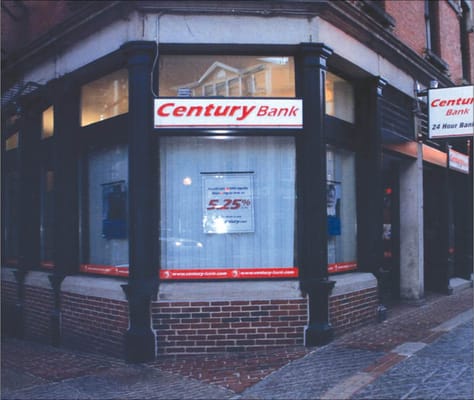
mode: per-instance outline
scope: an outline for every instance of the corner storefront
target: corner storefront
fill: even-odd
[[[188,28],[181,36],[165,27],[182,22],[179,15],[150,15],[148,20],[133,14],[121,29],[143,26],[143,36],[112,44],[106,31],[97,33],[96,41],[106,48],[79,41],[86,62],[77,66],[77,54],[66,54],[60,65],[66,71],[20,99],[21,107],[4,113],[3,168],[3,216],[2,303],[9,330],[18,336],[119,356],[133,363],[151,360],[160,354],[182,354],[248,350],[289,345],[323,345],[337,335],[383,316],[387,294],[415,299],[423,295],[423,270],[415,277],[413,264],[423,261],[421,231],[411,229],[413,220],[423,225],[423,192],[413,201],[413,192],[423,180],[421,143],[413,126],[412,99],[406,89],[413,81],[405,74],[393,78],[394,65],[383,71],[374,71],[332,39],[346,34],[320,19],[311,22],[320,28],[319,42],[309,42],[292,19],[279,18],[295,36],[291,42],[271,28],[257,41],[244,35],[250,44],[234,43],[226,34],[213,38],[202,31],[194,41],[186,33],[218,18],[197,16],[184,23]],[[238,17],[253,27],[256,17],[230,16],[223,19],[236,23]],[[451,185],[462,186],[464,176],[453,178]],[[269,28],[277,26],[274,19],[262,19]],[[369,50],[357,42],[361,54]],[[30,74],[41,76],[42,68]]]

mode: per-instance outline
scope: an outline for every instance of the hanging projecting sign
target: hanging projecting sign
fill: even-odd
[[[449,151],[449,168],[456,171],[466,174],[469,174],[469,156],[465,154],[456,151],[450,148]]]
[[[224,234],[231,233],[243,233],[254,232],[253,177],[253,172],[241,172],[239,173],[202,173],[203,201],[203,229],[204,233]]]
[[[154,128],[265,128],[290,129],[301,129],[303,125],[302,110],[302,99],[253,99],[201,98],[159,98],[154,101]]]
[[[428,92],[429,118],[429,137],[433,139],[440,138],[444,138],[470,136],[474,135],[474,86],[457,87],[438,89],[430,89]]]

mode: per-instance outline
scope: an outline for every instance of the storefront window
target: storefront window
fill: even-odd
[[[41,138],[44,139],[51,137],[54,135],[54,111],[53,106],[51,106],[45,110],[42,114],[42,129]]]
[[[343,120],[351,123],[355,123],[354,96],[354,87],[347,81],[330,72],[327,72],[326,77],[326,85],[325,89],[326,103],[326,114]]]
[[[178,96],[189,97],[212,96],[235,97],[295,97],[295,81],[293,57],[224,56],[216,56],[162,55],[159,61],[159,97],[174,97]]]
[[[41,267],[50,268],[54,266],[53,261],[53,252],[54,228],[53,224],[54,220],[54,171],[43,168],[41,178],[41,209],[40,232],[40,247]]]
[[[128,267],[127,208],[128,155],[128,146],[123,144],[117,144],[105,147],[98,147],[90,146],[87,157],[87,182],[84,188],[87,198],[86,203],[81,207],[84,211],[83,225],[86,229],[83,258],[81,270],[87,272],[93,272],[113,274],[117,271],[107,270],[117,267]]]
[[[219,269],[224,277],[237,278],[256,268],[266,269],[294,268],[295,202],[295,140],[289,137],[164,137],[160,139],[161,225],[160,235],[161,249],[161,268],[166,278],[171,270],[199,271],[201,277],[209,276],[206,271]],[[225,275],[230,269],[232,276]]]
[[[81,125],[82,127],[114,117],[128,112],[128,70],[122,69],[87,84],[81,88]]]
[[[328,147],[327,154],[327,222],[328,244],[328,265],[329,272],[341,272],[357,268],[357,255],[356,251],[357,245],[356,202],[355,159],[355,154],[351,152]]]
[[[5,149],[6,151],[13,150],[17,148],[18,148],[19,137],[19,133],[17,132],[16,132],[11,135],[5,140]]]

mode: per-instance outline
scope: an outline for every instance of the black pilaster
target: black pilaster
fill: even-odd
[[[383,259],[383,185],[382,162],[381,113],[381,99],[386,82],[379,78],[372,78],[361,83],[357,92],[358,104],[357,114],[358,136],[359,140],[357,156],[357,183],[358,191],[357,196],[358,204],[358,260],[360,269],[378,275]]]
[[[448,164],[443,171],[443,176],[441,184],[442,189],[440,194],[442,197],[441,224],[441,228],[443,236],[442,243],[445,243],[444,253],[445,257],[444,267],[440,272],[440,288],[443,293],[448,294],[452,294],[453,290],[450,284],[450,278],[454,276],[454,254],[455,250],[454,235],[453,194],[452,190],[451,173]],[[445,142],[445,151],[449,159],[449,143]]]
[[[51,344],[56,347],[60,346],[61,342],[61,306],[60,302],[61,296],[61,285],[65,277],[65,275],[58,273],[47,276],[48,277],[53,290],[53,295],[54,307],[52,311],[50,316],[51,334]]]
[[[356,111],[358,131],[357,177],[358,245],[358,261],[360,269],[367,272],[371,272],[378,278],[379,294],[379,320],[384,320],[386,311],[384,303],[385,296],[384,289],[389,287],[387,280],[389,276],[388,271],[383,271],[383,186],[382,141],[382,116],[381,101],[386,81],[379,77],[375,77],[364,81],[359,84],[357,96],[358,100],[358,107]]]
[[[308,295],[309,301],[309,322],[305,334],[305,342],[307,346],[321,345],[330,341],[333,336],[333,329],[329,322],[329,295],[335,283],[328,280],[327,265],[327,242],[326,175],[326,142],[324,128],[325,106],[325,88],[326,60],[332,53],[331,49],[319,43],[303,43],[301,47],[303,114],[304,130],[302,135],[297,137],[298,221],[298,262],[300,269],[300,282],[302,291]]]
[[[153,197],[153,167],[152,132],[153,122],[152,118],[153,100],[151,89],[151,69],[156,49],[156,44],[152,42],[130,42],[121,47],[127,57],[129,76],[129,135],[129,207],[128,211],[129,223],[129,280],[127,285],[123,285],[129,304],[129,314],[130,324],[125,336],[125,357],[128,362],[146,362],[154,359],[156,355],[156,338],[151,326],[151,316],[150,311],[151,301],[156,298],[158,287],[158,272],[154,254],[156,246],[152,215],[154,206]]]
[[[462,276],[466,279],[472,279],[473,269],[473,244],[474,240],[473,233],[473,210],[474,206],[473,201],[474,190],[473,192],[474,173],[473,168],[474,168],[473,157],[473,140],[469,139],[467,142],[467,152],[469,156],[469,173],[467,177],[468,180],[467,187],[466,217],[467,221],[464,235],[466,244],[464,257],[465,261]]]
[[[20,124],[18,150],[19,184],[19,219],[18,223],[19,227],[18,268],[14,275],[17,282],[17,301],[15,305],[15,316],[12,331],[20,338],[24,337],[24,323],[25,281],[28,271],[32,269],[39,261],[39,244],[38,235],[39,229],[38,206],[38,190],[37,179],[39,178],[36,151],[39,139],[39,120],[28,110],[26,105],[22,105],[22,115]]]
[[[54,130],[53,147],[54,193],[54,223],[53,244],[54,248],[53,255],[54,269],[53,273],[49,278],[53,292],[54,306],[50,315],[50,322],[51,344],[55,346],[60,346],[61,330],[61,323],[60,294],[61,284],[66,276],[78,272],[79,266],[79,224],[78,201],[78,162],[79,158],[78,149],[79,106],[78,101],[79,97],[78,88],[74,86],[72,82],[53,82],[51,88],[53,95],[54,119]]]
[[[29,270],[39,265],[39,176],[38,147],[40,139],[40,133],[41,121],[39,113],[28,109],[23,112],[20,130],[19,147],[19,161],[20,171],[19,188],[20,192],[19,201],[20,205],[19,236],[19,268]]]
[[[55,206],[54,223],[54,274],[62,276],[78,272],[79,260],[78,234],[79,230],[78,209],[78,159],[79,155],[77,134],[79,123],[79,106],[77,102],[79,98],[78,89],[72,83],[67,82],[58,84],[54,91],[54,148],[53,152],[54,182],[54,202]]]

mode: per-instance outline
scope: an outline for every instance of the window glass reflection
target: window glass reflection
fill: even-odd
[[[96,80],[85,85],[81,89],[81,126],[85,126],[117,116],[128,112],[128,70],[122,69]]]
[[[294,61],[292,57],[225,56],[165,55],[160,57],[159,64],[159,96],[166,97],[203,97],[215,96],[224,97],[295,97]]]
[[[51,106],[45,110],[42,114],[42,129],[41,138],[44,139],[51,137],[54,135],[54,111],[53,106]]]
[[[328,244],[328,263],[330,272],[338,272],[341,266],[347,270],[354,269],[357,265],[357,250],[356,193],[355,164],[355,153],[331,147],[327,148],[327,222]]]
[[[355,123],[354,108],[354,88],[350,83],[334,74],[327,72],[325,89],[326,105],[326,114],[343,120],[351,123]]]

